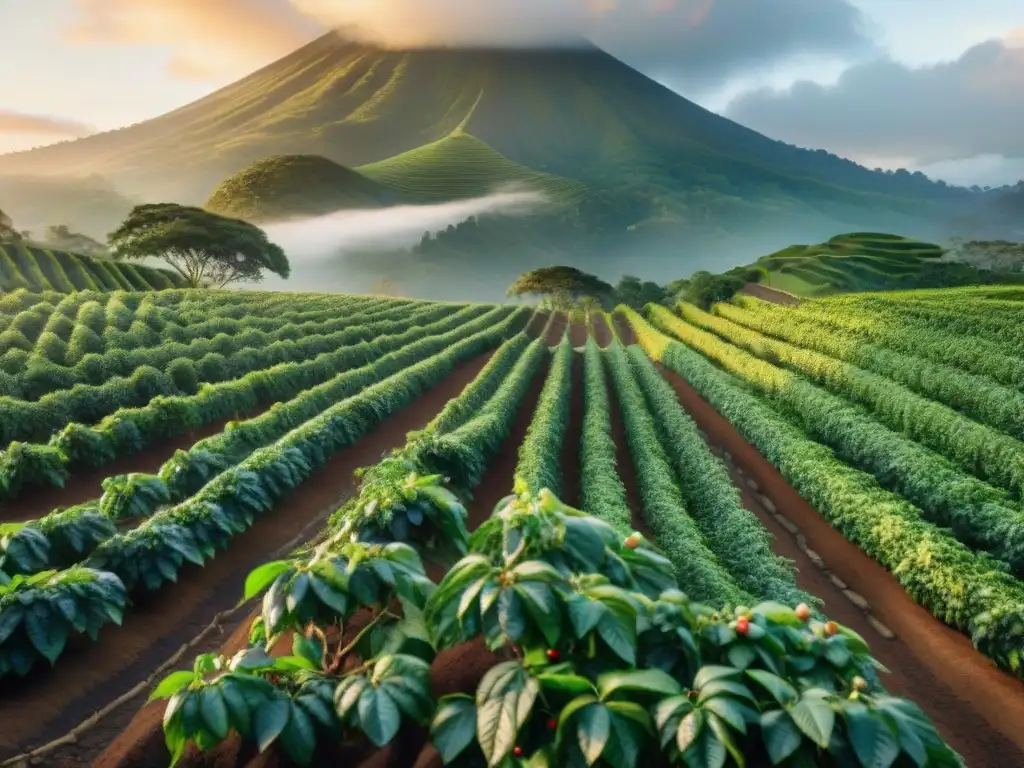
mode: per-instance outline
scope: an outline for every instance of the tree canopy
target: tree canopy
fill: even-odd
[[[282,249],[268,240],[264,230],[246,222],[221,216],[199,208],[170,203],[137,205],[118,229],[108,237],[115,258],[126,259],[160,258],[176,270],[194,287],[222,287],[235,282],[256,282],[263,279],[265,269],[286,279],[290,273],[290,266]]]
[[[653,281],[643,281],[638,277],[624,274],[615,288],[616,302],[625,304],[638,311],[650,303],[662,303],[669,295],[667,290]]]
[[[613,287],[599,278],[572,267],[564,266],[554,266],[532,270],[519,276],[508,290],[508,296],[519,296],[528,294],[546,296],[556,296],[563,295],[575,300],[585,296],[602,297],[614,293]]]
[[[13,220],[0,208],[0,241],[17,241],[21,239],[21,235],[14,227]]]
[[[66,224],[47,227],[44,237],[45,243],[60,249],[91,256],[105,255],[106,249],[103,244],[88,236],[80,233],[72,232]]]

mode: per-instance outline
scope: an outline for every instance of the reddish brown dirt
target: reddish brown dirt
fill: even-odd
[[[653,541],[653,534],[644,517],[636,470],[629,448],[621,411],[610,374],[606,372],[606,383],[609,395],[610,407],[611,432],[616,448],[616,466],[621,480],[625,488],[626,500],[632,515],[632,528]]]
[[[570,337],[570,342],[574,348],[578,348],[584,346],[588,337],[588,326],[582,323],[573,323],[570,327],[569,331]]]
[[[652,534],[643,516],[643,508],[634,464],[629,450],[620,408],[610,374],[606,370],[606,386],[609,395],[611,434],[616,447],[616,464],[620,479],[625,487],[627,503],[632,515],[632,527],[650,539]],[[603,315],[595,317],[594,329],[597,342],[603,350],[612,344],[614,336]]]
[[[592,316],[592,328],[596,342],[602,348],[607,348],[611,343],[614,337],[603,313]]]
[[[628,346],[636,343],[636,336],[631,326],[624,315],[616,314],[613,318],[615,332],[619,339],[623,344]]]
[[[792,306],[799,305],[802,300],[792,294],[767,286],[756,283],[748,283],[741,291],[741,292],[769,302],[776,303],[781,305]]]
[[[583,389],[583,359],[581,353],[574,353],[572,365],[570,408],[566,432],[560,462],[563,474],[561,500],[570,506],[577,507],[580,502],[580,436],[582,431],[584,408],[582,393]]]
[[[503,442],[497,456],[492,460],[479,484],[472,492],[473,496],[468,505],[468,527],[472,531],[489,518],[498,502],[512,493],[516,466],[518,462],[518,450],[524,439],[532,418],[550,366],[546,362],[537,373],[520,406],[509,435]]]
[[[1024,684],[1001,672],[972,647],[966,638],[943,624],[911,600],[893,576],[829,525],[742,436],[727,420],[716,412],[682,377],[670,371],[663,371],[678,393],[682,404],[713,443],[731,454],[736,465],[744,470],[781,512],[800,528],[808,543],[839,578],[867,599],[877,617],[897,634],[897,640],[886,641],[876,634],[864,617],[807,558],[797,546],[792,536],[752,498],[747,487],[741,486],[746,504],[756,512],[775,538],[777,552],[796,561],[799,571],[797,583],[805,590],[825,599],[824,611],[862,634],[871,643],[873,652],[892,674],[882,674],[883,684],[894,693],[907,696],[920,705],[952,745],[972,768],[1024,765]]]
[[[298,488],[286,502],[262,517],[205,567],[184,568],[178,583],[140,601],[127,611],[123,626],[104,628],[97,643],[75,642],[60,660],[56,670],[42,670],[24,680],[5,685],[0,701],[0,760],[29,746],[41,744],[62,734],[142,680],[178,648],[205,628],[214,615],[235,605],[242,592],[246,574],[298,537],[312,537],[322,525],[323,521],[356,487],[353,470],[377,462],[384,453],[404,443],[408,432],[421,428],[480,371],[492,354],[486,353],[456,369],[444,382],[376,427],[353,447],[341,452]],[[132,714],[121,710],[107,718],[90,733],[90,741],[102,745],[110,742],[126,725]],[[222,644],[223,636],[210,641],[213,648]]]
[[[559,343],[565,334],[569,324],[567,316],[563,313],[559,312],[553,318],[547,330],[546,340],[549,346],[554,346]]]
[[[549,319],[549,312],[536,312],[526,327],[527,334],[534,338],[539,337],[543,331]]]
[[[16,498],[0,502],[0,523],[33,520],[48,514],[56,509],[74,505],[98,498],[102,495],[101,481],[111,476],[136,472],[156,473],[163,463],[174,455],[175,451],[187,449],[199,440],[221,432],[229,419],[225,419],[150,446],[141,451],[97,468],[82,468],[72,470],[71,477],[63,488],[44,486],[38,486],[27,489]],[[256,417],[262,411],[258,411],[248,418]]]

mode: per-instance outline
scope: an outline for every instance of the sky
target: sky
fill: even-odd
[[[424,0],[0,0],[0,29],[11,30],[0,51],[0,152],[12,151],[139,122],[186,104],[284,55],[336,25],[389,44],[474,43],[513,45],[556,41],[581,34],[695,102],[775,138],[806,147],[823,148],[873,167],[907,167],[958,184],[998,185],[1024,177],[1024,0]]]

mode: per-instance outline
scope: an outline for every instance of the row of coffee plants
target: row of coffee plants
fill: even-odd
[[[612,411],[602,354],[595,340],[591,336],[584,347],[583,414],[582,433],[580,439],[580,493],[582,509],[611,526],[622,535],[629,535],[632,529],[632,514],[627,497],[627,493],[617,468],[617,451],[612,431]]]
[[[615,341],[603,352],[621,413],[630,454],[636,471],[644,518],[660,547],[665,551],[687,593],[699,600],[715,604],[742,604],[750,602],[752,595],[744,590],[715,553],[711,551],[693,517],[688,514],[670,461],[659,439],[655,418],[648,409],[643,392],[635,378],[624,348],[619,341]]]
[[[430,302],[417,300],[337,294],[300,294],[280,293],[187,291],[176,290],[162,293],[127,293],[99,294],[87,291],[71,294],[32,294],[19,291],[0,296],[0,331],[12,330],[34,343],[43,331],[66,327],[65,320],[86,325],[103,340],[106,346],[123,347],[131,337],[124,335],[134,329],[144,335],[150,331],[159,331],[173,342],[187,342],[202,338],[211,338],[221,333],[234,335],[249,329],[272,332],[281,325],[300,325],[304,323],[320,323],[331,319],[340,310],[354,306],[385,301],[395,306],[424,305]]]
[[[763,763],[890,764],[902,756],[920,766],[954,766],[960,763],[916,706],[871,688],[862,674],[874,665],[863,639],[833,622],[811,621],[809,608],[768,603],[722,611],[693,602],[677,588],[673,566],[648,543],[625,539],[606,523],[565,506],[547,490],[508,497],[472,537],[465,532],[466,510],[447,480],[418,463],[411,445],[401,457],[391,457],[366,473],[360,494],[335,517],[325,539],[311,551],[255,569],[246,581],[246,598],[265,593],[246,648],[231,658],[201,655],[191,671],[174,672],[157,687],[152,697],[168,699],[163,726],[172,765],[182,759],[189,744],[210,752],[234,733],[262,751],[274,748],[301,765],[320,764],[336,743],[363,744],[367,752],[398,739],[418,739],[419,727],[429,725],[429,741],[445,766],[613,766],[631,768],[649,761],[700,768]],[[480,636],[494,653],[494,664],[475,685],[475,693],[433,697],[430,684],[431,661],[444,649],[466,649]],[[421,558],[436,559],[438,541],[450,543],[450,568],[436,586],[427,576]],[[536,440],[531,444],[551,461],[559,460],[558,440]],[[534,421],[538,432],[559,423],[545,412]],[[417,534],[390,521],[416,519]],[[290,643],[291,655],[278,655],[276,647]]]
[[[106,615],[109,621],[119,621],[125,605],[107,590],[91,590],[80,587],[85,580],[97,581],[97,574],[105,573],[125,590],[155,589],[176,577],[185,561],[202,564],[252,523],[255,517],[274,508],[285,496],[342,449],[353,444],[373,426],[446,378],[456,366],[494,346],[521,328],[530,313],[524,308],[508,314],[507,308],[496,308],[493,326],[450,344],[445,350],[394,375],[341,402],[221,474],[185,503],[158,513],[136,529],[107,540],[82,564],[64,572],[45,572],[28,577],[17,576],[0,591],[0,677],[12,673],[22,676],[43,658],[52,663],[61,655],[71,634],[95,629],[84,617]],[[81,574],[81,579],[68,577],[66,573]]]
[[[1018,388],[1024,387],[1024,360],[1007,353],[1006,349],[994,341],[977,336],[957,336],[927,324],[913,324],[902,317],[896,301],[888,311],[878,314],[860,311],[836,300],[823,300],[791,308],[793,318],[826,328],[834,328],[907,354],[925,358],[933,362],[952,366],[969,373],[990,378],[1005,385]],[[744,308],[757,306],[755,299],[741,297],[736,299]]]
[[[254,412],[269,403],[285,401],[306,390],[330,380],[345,370],[371,362],[388,353],[431,334],[444,333],[490,310],[487,305],[472,305],[456,312],[448,312],[443,306],[419,317],[420,322],[434,320],[430,325],[413,327],[401,333],[339,347],[301,362],[284,363],[247,374],[241,378],[206,386],[194,395],[157,397],[140,407],[118,409],[94,426],[73,422],[65,426],[45,444],[14,442],[0,454],[0,498],[15,496],[25,485],[42,484],[61,485],[75,466],[100,466],[136,452],[160,440],[176,436],[220,420]]]
[[[55,512],[36,521],[0,527],[5,535],[0,540],[0,568],[10,573],[35,573],[50,568],[66,567],[89,555],[98,545],[114,536],[119,520],[150,515],[159,508],[185,501],[222,473],[338,403],[372,385],[438,353],[463,338],[485,330],[510,313],[508,308],[496,308],[445,333],[441,327],[422,328],[419,339],[408,339],[409,343],[360,367],[346,371],[323,384],[310,389],[254,418],[230,425],[224,432],[196,443],[189,451],[179,451],[163,465],[158,476],[140,473],[110,477],[103,482],[103,496],[98,500]]]
[[[788,419],[796,416],[790,411],[780,412],[729,373],[721,370],[695,350],[660,333],[635,312],[624,310],[644,350],[654,359],[680,375],[778,469],[795,490],[849,540],[889,570],[916,602],[930,610],[937,618],[967,634],[978,649],[1006,670],[1024,677],[1024,584],[999,569],[990,557],[973,553],[944,529],[926,521],[921,510],[902,497],[883,489],[875,477],[840,461],[829,448],[814,441]]]
[[[679,304],[678,311],[689,323],[709,330],[724,340],[759,357],[786,367],[817,383],[834,394],[865,406],[881,423],[942,455],[966,473],[975,475],[1009,491],[1018,499],[1024,489],[1024,443],[993,428],[968,418],[952,408],[924,397],[880,374],[869,371],[826,355],[772,338],[723,318],[706,313],[691,305]]]
[[[793,563],[773,554],[771,535],[752,512],[743,507],[740,495],[724,463],[709,451],[694,422],[680,404],[676,393],[640,347],[634,346],[627,350],[634,375],[643,391],[667,456],[676,472],[685,505],[699,527],[708,546],[748,594],[785,603],[813,602],[811,597],[796,587]]]
[[[572,392],[572,371],[574,352],[567,332],[555,348],[547,376],[525,438],[519,449],[519,458],[515,475],[515,488],[517,493],[535,494],[544,488],[557,495],[562,495],[561,451],[568,423]]]
[[[965,372],[953,366],[894,350],[847,333],[797,319],[777,305],[766,302],[758,302],[745,308],[726,303],[714,306],[714,313],[747,328],[829,356],[874,372],[901,384],[922,395],[965,413],[974,419],[1019,439],[1024,438],[1024,395],[1019,390],[999,383],[991,378]]]
[[[478,485],[490,463],[511,431],[518,412],[539,372],[551,358],[543,335],[528,346],[491,398],[478,409],[473,417],[449,431],[427,433],[417,444],[415,454],[417,460],[435,472],[448,478],[453,487],[465,492]]]
[[[883,426],[852,404],[805,381],[681,320],[663,308],[651,308],[650,313],[655,324],[717,362],[792,414],[811,437],[834,448],[842,459],[873,474],[882,485],[890,488],[920,507],[927,520],[951,528],[964,544],[986,551],[1009,565],[1018,573],[1024,573],[1024,511],[1006,492],[956,468],[948,460],[908,438]]]
[[[131,371],[129,376],[99,376],[101,384],[78,384],[68,388],[59,388],[34,401],[27,401],[11,395],[0,395],[0,441],[48,440],[51,434],[70,422],[92,424],[120,408],[138,407],[159,396],[174,396],[197,391],[200,378],[218,382],[238,378],[246,374],[287,360],[274,360],[275,353],[284,352],[295,361],[308,360],[346,343],[353,343],[367,337],[344,329],[329,334],[312,336],[300,341],[287,342],[268,353],[254,349],[230,359],[218,353],[208,357],[203,375],[193,363],[191,376],[186,369],[190,365],[183,362],[168,374],[151,365],[143,365]],[[373,323],[376,314],[355,313],[349,317],[352,327]],[[444,316],[444,306],[426,310],[435,318]]]
[[[154,345],[104,348],[100,337],[83,324],[74,325],[67,342],[49,331],[44,332],[40,345],[48,338],[53,355],[27,354],[21,349],[9,350],[0,359],[5,394],[21,399],[36,400],[50,393],[80,385],[99,385],[112,377],[128,377],[143,365],[160,370],[169,376],[178,393],[193,394],[201,383],[211,383],[237,377],[249,371],[284,362],[306,359],[337,344],[337,334],[353,327],[382,326],[380,333],[388,333],[387,326],[397,327],[420,312],[438,310],[438,305],[418,306],[363,302],[340,311],[337,316],[321,323],[288,324],[273,332],[247,329],[236,335],[220,333],[211,338],[201,337],[186,343],[171,341],[164,336],[162,330],[148,329],[147,338]]]

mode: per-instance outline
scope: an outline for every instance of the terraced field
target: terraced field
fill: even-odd
[[[831,428],[885,430],[869,403],[882,376],[844,361],[798,386],[723,339],[729,311],[759,317],[792,311],[792,335],[804,317],[831,316],[826,303],[783,310],[747,300],[711,315],[651,310],[650,319],[679,342],[628,310],[578,326],[522,307],[449,304],[339,295],[169,291],[143,294],[71,295],[56,305],[11,299],[3,308],[3,369],[0,547],[0,764],[29,757],[48,765],[156,766],[180,755],[183,765],[503,765],[636,764],[671,743],[689,750],[686,764],[716,766],[745,753],[811,757],[823,745],[860,756],[896,749],[923,766],[956,764],[918,711],[884,692],[913,699],[970,766],[1003,766],[1024,761],[1024,689],[1014,651],[1022,634],[1013,536],[993,537],[953,515],[1008,519],[1016,504],[1011,473],[1000,486],[927,447],[947,439],[932,411],[919,412],[920,433],[886,437],[902,461],[930,459],[927,495],[914,477],[886,476],[871,441],[823,446]],[[974,301],[958,293],[903,303],[910,314]],[[857,407],[816,387],[861,385]],[[975,501],[969,508],[948,503],[955,487]],[[888,740],[872,729],[884,722],[900,724]],[[977,386],[958,394],[983,409]],[[992,344],[1013,345],[1009,322]],[[877,674],[863,640],[890,672]],[[850,316],[869,316],[874,296]]]
[[[764,272],[763,284],[801,296],[813,297],[853,291],[873,290],[900,286],[917,287],[926,285],[927,274],[936,270],[943,253],[939,245],[881,233],[852,233],[837,236],[824,243],[812,245],[795,245],[760,259],[753,266]],[[942,269],[956,270],[958,266],[943,264]],[[966,273],[972,272],[971,268],[960,265]]]
[[[162,290],[181,287],[184,279],[172,271],[135,264],[95,259],[65,251],[51,250],[11,243],[5,243],[0,246],[0,292],[11,292],[21,289],[37,293],[44,292],[70,293],[76,291],[93,291],[97,292]]]

